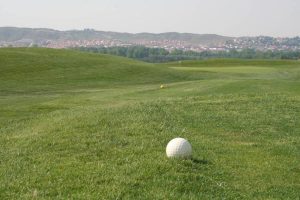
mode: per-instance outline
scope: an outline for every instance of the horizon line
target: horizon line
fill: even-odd
[[[98,32],[109,32],[114,33],[133,34],[152,34],[156,35],[170,33],[186,34],[203,35],[215,35],[225,37],[234,38],[253,37],[263,37],[282,38],[295,38],[300,37],[300,35],[294,36],[276,36],[264,35],[246,36],[233,36],[223,35],[215,33],[202,33],[184,32],[171,31],[163,32],[133,32],[119,31],[99,30],[94,28],[90,28],[76,29],[78,28],[72,29],[61,29],[46,27],[29,27],[13,26],[7,25],[9,26],[0,26],[0,28],[10,28],[29,29],[46,29],[50,30],[63,32],[74,31],[79,31],[92,30]]]

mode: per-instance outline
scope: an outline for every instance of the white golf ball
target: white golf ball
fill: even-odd
[[[191,145],[186,139],[182,138],[174,138],[176,139],[172,139],[168,144],[166,148],[166,151],[167,157],[172,158],[190,158],[192,155],[192,149]]]

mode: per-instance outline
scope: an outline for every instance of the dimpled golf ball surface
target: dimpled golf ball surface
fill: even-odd
[[[182,138],[174,138],[176,139],[172,139],[168,144],[166,148],[166,151],[167,157],[172,158],[188,158],[192,156],[192,148],[190,144],[186,139]]]

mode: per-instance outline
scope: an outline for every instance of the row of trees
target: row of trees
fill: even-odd
[[[136,59],[142,60],[148,62],[165,62],[183,60],[207,59],[210,58],[231,58],[254,59],[300,59],[300,51],[259,51],[252,49],[246,49],[239,51],[235,50],[225,51],[216,51],[218,52],[208,51],[199,52],[189,51],[175,50],[170,52],[162,48],[150,48],[142,46],[131,46],[129,47],[107,47],[109,48],[101,47],[80,47],[75,49],[83,51],[121,56]]]

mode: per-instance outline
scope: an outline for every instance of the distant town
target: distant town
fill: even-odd
[[[277,38],[265,36],[251,37],[228,37],[215,35],[185,34],[175,33],[153,34],[146,33],[142,34],[134,34],[94,31],[96,30],[90,29],[79,31],[70,31],[64,32],[47,29],[32,29],[10,28],[0,28],[0,47],[30,47],[34,46],[39,47],[54,48],[58,49],[63,48],[90,47],[114,47],[143,46],[151,48],[163,48],[170,52],[176,49],[186,51],[193,51],[197,52],[210,51],[225,51],[234,50],[253,49],[261,51],[300,51],[300,37],[288,38]]]
[[[36,43],[31,40],[26,39],[10,42],[4,41],[0,41],[0,47],[30,47],[34,46],[50,48],[56,48],[58,49],[63,48],[86,47],[107,47],[128,46],[132,46],[139,45],[152,48],[163,48],[169,51],[177,49],[187,51],[194,51],[198,52],[207,51],[223,51],[235,49],[236,50],[246,49],[249,48],[264,51],[282,51],[286,50],[291,51],[296,51],[300,50],[300,37],[291,39],[287,38],[274,38],[261,36],[259,37],[244,37],[226,41],[225,43],[221,43],[217,45],[204,45],[198,44],[192,45],[180,40],[157,40],[147,41],[149,40],[134,42],[126,42],[118,40],[99,40],[95,39],[91,40],[47,40]]]

